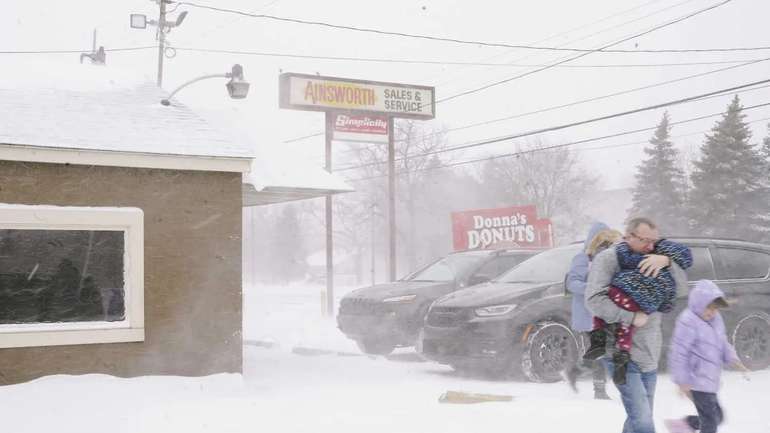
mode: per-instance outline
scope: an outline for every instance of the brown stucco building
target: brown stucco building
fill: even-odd
[[[333,192],[325,183],[305,189],[297,182],[272,183],[259,172],[251,142],[234,138],[178,103],[163,107],[159,102],[167,94],[150,83],[118,81],[106,67],[79,66],[78,79],[54,80],[9,86],[0,79],[0,254],[0,384],[16,383],[51,374],[104,373],[124,377],[161,374],[196,375],[242,371],[242,205],[257,205],[311,197]]]

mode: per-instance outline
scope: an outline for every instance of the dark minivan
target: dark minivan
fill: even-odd
[[[364,353],[375,354],[388,354],[396,348],[415,345],[429,307],[437,298],[462,288],[488,281],[541,251],[524,249],[498,249],[465,251],[452,253],[442,258],[398,281],[358,289],[344,296],[341,300],[337,318],[338,328],[348,337],[354,340]]]
[[[529,380],[547,382],[560,380],[562,370],[582,352],[580,341],[569,328],[571,296],[564,288],[564,278],[572,258],[584,245],[580,243],[548,250],[528,260],[492,281],[457,291],[436,301],[427,315],[422,338],[422,352],[425,357],[460,369],[483,370],[501,375],[523,373]],[[735,304],[723,312],[728,335],[744,363],[751,369],[765,369],[770,363],[770,246],[737,240],[689,238],[671,238],[689,246],[693,251],[694,264],[687,272],[691,287],[699,279],[713,279]],[[675,311],[664,316],[663,327],[664,349],[668,344],[676,316],[687,305],[686,294],[681,293]]]

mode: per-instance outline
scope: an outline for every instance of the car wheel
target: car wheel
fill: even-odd
[[[763,314],[759,313],[757,314],[751,314],[741,319],[736,325],[733,332],[732,339],[734,346],[739,357],[746,367],[752,370],[758,370],[766,368],[770,365],[770,318]]]
[[[574,362],[578,355],[578,342],[575,336],[567,326],[557,322],[541,323],[529,334],[522,354],[521,365],[521,370],[528,379],[535,382],[556,382],[562,379],[562,371]]]
[[[364,338],[356,340],[357,345],[361,351],[367,354],[376,355],[387,355],[391,353],[395,348],[395,344],[391,343],[387,341],[379,340],[375,338]]]

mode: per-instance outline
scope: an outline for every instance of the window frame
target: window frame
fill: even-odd
[[[0,203],[0,229],[63,230],[116,230],[124,232],[124,293],[125,317],[123,321],[115,322],[100,321],[88,322],[37,323],[19,324],[0,324],[0,348],[10,348],[129,342],[141,342],[145,340],[144,323],[144,216],[142,209],[127,207],[89,207],[5,204]]]
[[[697,248],[702,248],[706,251],[709,260],[710,268],[712,272],[713,278],[709,278],[714,281],[720,281],[718,277],[719,276],[717,263],[719,259],[718,255],[715,254],[716,246],[709,244],[691,244],[687,245],[689,249]],[[693,285],[698,281],[705,278],[694,279],[690,279],[688,274],[688,283],[691,283]],[[687,270],[684,272],[687,273]]]
[[[762,254],[769,256],[770,252],[762,249],[733,245],[717,245],[716,252],[718,259],[718,268],[714,269],[716,270],[717,280],[728,283],[733,282],[759,282],[766,281],[770,276],[770,266],[763,277],[739,278],[726,278],[727,269],[726,262],[726,258],[722,251],[725,250],[739,250]]]

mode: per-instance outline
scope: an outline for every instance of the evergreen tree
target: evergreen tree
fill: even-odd
[[[687,218],[684,211],[685,197],[685,178],[683,170],[677,165],[678,152],[670,140],[670,119],[666,111],[649,142],[650,146],[644,149],[647,157],[637,168],[636,183],[633,192],[632,206],[629,212],[629,218],[640,216],[646,216],[660,224],[670,234],[681,234],[687,229]]]
[[[768,136],[764,137],[763,144],[760,150],[760,155],[764,160],[766,165],[770,168],[770,124],[768,124]]]
[[[728,107],[727,111],[712,129],[701,148],[702,154],[700,160],[694,162],[694,170],[691,177],[693,188],[691,192],[689,206],[694,229],[701,234],[710,236],[733,237],[750,240],[764,239],[767,232],[764,216],[767,212],[767,190],[764,186],[765,163],[755,145],[750,143],[751,133],[746,122],[739,99],[737,95]]]

